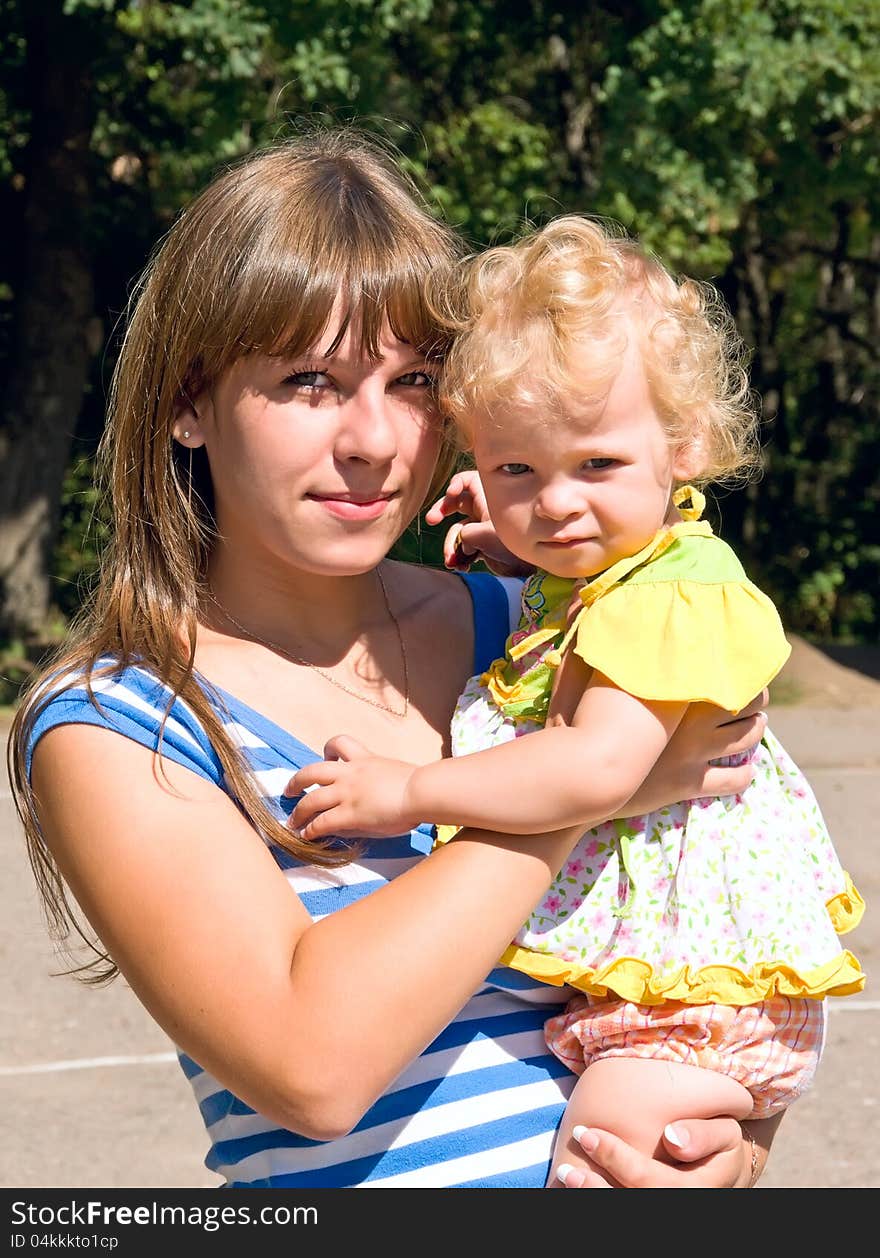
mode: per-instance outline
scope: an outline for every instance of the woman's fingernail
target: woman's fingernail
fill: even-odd
[[[680,1132],[671,1124],[664,1127],[664,1136],[673,1146],[684,1149],[689,1141],[689,1135],[685,1128]]]
[[[598,1144],[598,1138],[586,1126],[578,1125],[572,1129],[572,1136],[587,1153],[594,1151]]]
[[[585,1177],[582,1172],[578,1172],[574,1167],[569,1164],[560,1164],[556,1173],[559,1180],[567,1187],[577,1188],[582,1186]],[[573,1182],[569,1183],[567,1178],[571,1175],[577,1176]]]

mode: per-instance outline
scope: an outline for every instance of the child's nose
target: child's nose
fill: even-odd
[[[550,520],[562,520],[585,509],[585,505],[582,501],[582,496],[574,485],[563,482],[554,482],[544,487],[536,498],[536,513],[543,518]]]

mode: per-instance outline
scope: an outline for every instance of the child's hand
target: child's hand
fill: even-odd
[[[313,840],[333,835],[345,838],[393,837],[408,831],[421,821],[409,808],[407,799],[408,787],[416,766],[375,756],[355,740],[345,735],[327,741],[324,750],[325,760],[306,766],[291,779],[283,791],[286,798],[304,794],[290,816],[289,827],[300,839]]]
[[[454,514],[464,515],[468,519],[455,523],[444,538],[444,562],[447,568],[467,572],[475,561],[482,560],[493,573],[500,576],[527,576],[534,570],[506,549],[499,540],[491,523],[484,493],[478,473],[474,470],[465,470],[457,473],[452,477],[442,497],[430,507],[425,516],[426,522],[433,525]]]

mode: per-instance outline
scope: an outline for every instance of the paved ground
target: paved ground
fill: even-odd
[[[202,1165],[208,1143],[189,1089],[165,1038],[120,980],[105,989],[87,990],[69,979],[50,977],[53,965],[13,809],[3,778],[0,787],[0,844],[5,874],[0,891],[0,1015],[0,1107],[7,1131],[0,1145],[0,1187],[210,1187],[220,1181]],[[832,1001],[827,1050],[814,1091],[794,1106],[783,1122],[761,1187],[880,1187],[880,834],[875,826],[880,809],[880,683],[835,663],[809,648],[799,647],[793,669],[783,676],[770,712],[773,728],[810,777],[843,860],[869,904],[863,923],[848,941],[870,978],[862,995]]]

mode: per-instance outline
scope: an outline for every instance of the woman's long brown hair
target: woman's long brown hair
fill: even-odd
[[[460,255],[459,238],[432,215],[422,197],[381,143],[347,127],[314,130],[251,155],[218,175],[179,217],[152,256],[132,296],[126,330],[111,387],[107,423],[99,451],[99,480],[111,504],[111,533],[94,587],[59,650],[27,684],[13,722],[8,751],[10,779],[48,926],[58,950],[69,954],[72,933],[89,946],[89,959],[69,968],[87,983],[105,982],[117,972],[111,958],[81,923],[55,861],[42,836],[27,768],[27,750],[38,715],[58,691],[85,682],[97,707],[92,682],[136,663],[148,669],[169,688],[166,714],[178,695],[190,705],[213,745],[237,804],[261,835],[313,864],[337,865],[344,857],[298,842],[269,811],[223,721],[193,674],[198,608],[214,534],[211,485],[204,450],[182,451],[171,432],[182,399],[193,399],[249,352],[295,356],[316,344],[340,298],[346,325],[356,330],[363,352],[375,357],[386,319],[396,335],[432,357],[442,358],[444,339],[424,299],[428,276]],[[440,457],[432,494],[448,475],[455,454],[451,447]]]

